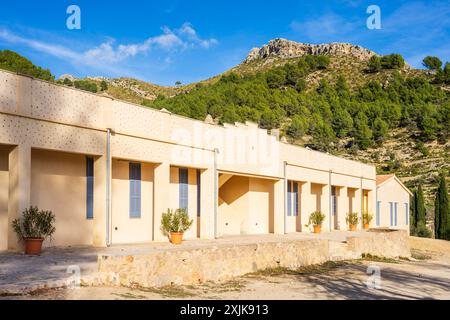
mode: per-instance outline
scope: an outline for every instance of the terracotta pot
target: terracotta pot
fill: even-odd
[[[350,224],[349,227],[350,231],[356,231],[357,229],[356,225]]]
[[[42,244],[44,240],[43,238],[25,238],[25,254],[30,255],[37,255],[39,256],[41,254]]]
[[[367,223],[365,224],[364,224],[363,228],[364,226],[364,230],[368,230],[370,227],[371,226]]]
[[[313,226],[314,230],[314,233],[317,234],[321,233],[321,226]]]
[[[183,239],[183,233],[173,232],[170,233],[171,237],[171,243],[177,245],[181,244]]]

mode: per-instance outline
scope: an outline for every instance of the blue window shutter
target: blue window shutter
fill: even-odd
[[[180,168],[179,171],[179,207],[182,209],[188,210],[188,169],[184,168]]]
[[[380,226],[380,215],[381,207],[381,203],[379,200],[377,203],[376,220],[377,226]]]
[[[405,203],[405,211],[406,225],[409,225],[409,204],[407,203]]]
[[[393,204],[392,202],[388,203],[390,204],[390,225],[393,226]]]
[[[398,224],[398,219],[397,221],[398,213],[398,205],[397,201],[394,205],[394,214],[395,212],[394,216],[395,220],[394,218],[395,226],[399,225]]]
[[[298,216],[298,184],[299,183],[295,182],[293,184],[294,189],[293,196],[293,207],[294,216]]]
[[[290,181],[288,181],[287,199],[287,215],[290,216],[292,215],[292,197],[291,193],[292,187],[292,182]]]
[[[197,170],[197,216],[200,217],[201,213],[201,171],[199,170]]]
[[[87,180],[86,191],[86,215],[87,219],[93,219],[93,208],[94,202],[93,204],[94,196],[94,159],[87,156],[86,161],[86,176]]]
[[[130,192],[130,218],[141,218],[141,164],[137,163],[129,163],[129,170]]]

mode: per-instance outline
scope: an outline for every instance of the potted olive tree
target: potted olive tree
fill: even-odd
[[[166,235],[170,236],[170,240],[172,244],[177,244],[175,245],[181,244],[183,239],[183,234],[193,225],[193,220],[189,218],[188,212],[184,209],[177,209],[174,211],[169,208],[167,212],[163,213],[161,221],[161,226],[163,231]]]
[[[313,225],[313,229],[316,234],[320,233],[322,225],[325,219],[325,215],[320,211],[316,211],[312,213],[311,213],[309,217],[309,221],[307,225],[306,226],[308,227],[312,225]]]
[[[370,213],[366,212],[364,212],[362,216],[363,226],[364,229],[367,230],[370,228],[370,224],[373,219],[373,217]]]
[[[349,212],[351,213],[347,213],[346,222],[348,223],[350,231],[356,231],[357,227],[358,224],[360,219],[357,212]]]
[[[31,206],[30,208],[23,210],[22,217],[12,221],[12,226],[20,240],[23,240],[25,244],[25,254],[30,255],[41,255],[42,244],[45,239],[52,236],[56,230],[54,226],[55,220],[55,215],[50,211],[39,210],[38,207]]]

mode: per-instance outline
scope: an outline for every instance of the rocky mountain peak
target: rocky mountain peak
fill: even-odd
[[[301,43],[280,38],[277,38],[260,48],[253,48],[248,55],[244,62],[245,63],[249,63],[255,60],[264,59],[271,57],[288,58],[294,58],[306,55],[351,55],[363,61],[367,61],[372,56],[376,54],[374,52],[360,46],[347,43],[313,44],[309,44]]]

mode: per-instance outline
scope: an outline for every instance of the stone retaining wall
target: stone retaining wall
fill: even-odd
[[[396,258],[403,257],[407,258],[411,256],[411,252],[408,238],[409,238],[408,232],[405,230],[392,230],[374,229],[367,232],[363,237],[347,237],[348,250],[352,251],[355,255],[369,254],[382,257],[391,258]]]
[[[192,285],[209,281],[216,282],[229,280],[235,277],[265,269],[281,267],[293,269],[308,265],[320,264],[332,260],[340,260],[359,259],[363,253],[389,258],[410,257],[410,251],[407,231],[377,230],[360,235],[348,237],[346,243],[329,241],[325,239],[299,240],[256,243],[255,244],[216,246],[198,249],[180,249],[150,252],[146,254],[132,255],[103,255],[98,257],[99,273],[93,278],[81,280],[83,285],[97,285],[159,287],[170,285]]]
[[[104,284],[113,285],[130,286],[135,284],[145,287],[159,287],[173,284],[178,285],[189,285],[201,283],[208,281],[225,281],[234,277],[270,268],[282,267],[295,269],[305,265],[321,264],[327,261],[329,257],[329,245],[328,240],[306,240],[301,241],[289,241],[244,245],[237,245],[222,247],[213,247],[202,249],[184,249],[149,253],[144,255],[130,256],[99,256],[99,270],[101,278],[97,280]]]

